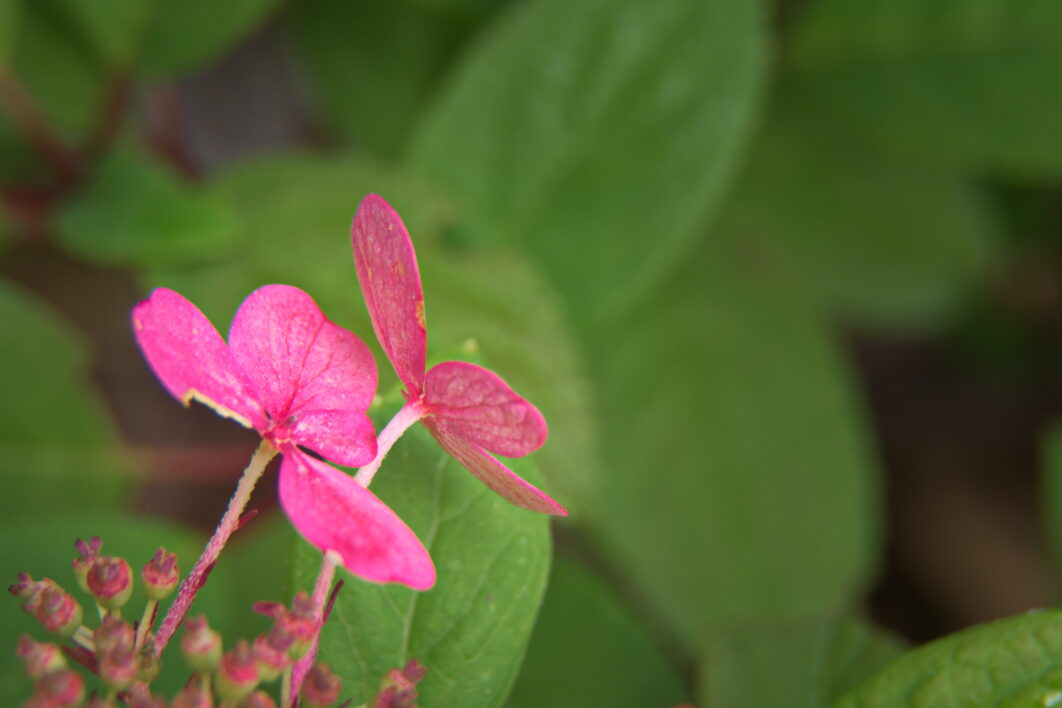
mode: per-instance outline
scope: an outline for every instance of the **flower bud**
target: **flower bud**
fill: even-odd
[[[291,611],[279,603],[261,602],[254,604],[255,611],[274,618],[275,622],[271,635],[275,635],[274,645],[279,644],[281,637],[285,637],[285,641],[290,640],[288,655],[294,660],[299,659],[309,651],[318,632],[319,627],[314,615],[313,601],[305,591],[299,591],[294,598]]]
[[[98,627],[94,630],[93,637],[97,653],[103,653],[118,648],[133,649],[135,637],[132,625],[128,622],[113,616],[105,616]]]
[[[105,685],[115,691],[121,691],[130,687],[137,678],[137,667],[136,654],[131,646],[116,646],[101,653],[97,651],[98,665],[98,674]]]
[[[35,688],[35,696],[45,699],[47,705],[56,708],[64,708],[78,706],[83,702],[85,695],[85,683],[79,674],[69,669],[61,669],[46,674],[37,681]]]
[[[89,702],[85,708],[115,708],[114,702],[100,697],[94,697]]]
[[[414,708],[418,692],[416,688],[417,683],[426,675],[427,669],[415,659],[410,659],[402,670],[394,669],[390,670],[380,684],[380,690],[372,704],[378,708]]]
[[[168,597],[175,589],[180,579],[179,571],[177,563],[177,556],[163,548],[159,548],[151,559],[142,569],[142,577],[145,593],[149,599],[158,601]]]
[[[291,663],[291,659],[288,655],[287,651],[291,643],[291,639],[276,632],[272,632],[267,636],[262,634],[256,638],[253,645],[254,658],[259,671],[260,679],[265,682],[269,682],[278,678]]]
[[[222,652],[222,640],[220,634],[209,627],[205,616],[187,618],[184,623],[185,631],[181,641],[181,648],[187,662],[193,670],[203,672],[213,671],[218,665]]]
[[[121,558],[112,556],[99,556],[93,564],[88,573],[86,580],[89,591],[101,606],[112,611],[121,609],[128,600],[132,592],[133,580],[131,568],[128,562]]]
[[[26,672],[30,678],[37,679],[49,672],[66,667],[66,660],[57,644],[39,643],[27,635],[22,635],[18,642],[16,653],[23,660]]]
[[[237,701],[249,695],[255,688],[259,681],[259,675],[252,650],[246,641],[240,640],[233,649],[222,655],[216,673],[216,685],[219,696],[226,700]]]
[[[46,630],[63,638],[70,638],[82,624],[83,615],[81,607],[74,598],[57,585],[45,579],[49,583],[34,600],[35,604],[33,614]]]
[[[256,691],[240,702],[238,708],[277,708],[277,704],[269,695],[262,691]]]
[[[320,662],[313,665],[304,678],[300,691],[300,696],[306,708],[326,708],[335,702],[338,698],[341,687],[341,681],[338,676],[332,673],[328,664]]]
[[[26,611],[32,614],[39,603],[40,595],[43,591],[52,581],[45,579],[41,581],[34,581],[30,575],[23,571],[18,574],[16,583],[8,587],[11,594],[23,600],[22,608]]]
[[[214,704],[211,692],[207,690],[199,680],[193,680],[184,687],[177,695],[172,702],[171,708],[213,708]]]
[[[134,690],[133,694],[127,702],[128,708],[167,708],[166,702],[160,699],[154,698],[146,688],[141,691]]]
[[[155,637],[151,632],[145,635],[142,645],[137,650],[137,681],[149,684],[153,682],[158,676],[161,670],[161,658],[156,650],[157,647]]]
[[[79,538],[75,543],[75,548],[79,556],[73,560],[72,564],[74,574],[80,588],[86,593],[90,593],[89,587],[87,583],[87,575],[97,559],[102,548],[102,540],[97,536],[93,536],[88,543]]]

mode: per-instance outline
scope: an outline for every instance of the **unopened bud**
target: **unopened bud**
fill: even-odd
[[[410,659],[402,670],[391,669],[381,683],[379,692],[373,704],[377,708],[414,708],[418,692],[416,688],[417,683],[426,675],[427,669],[415,659]]]
[[[102,653],[117,648],[123,648],[132,649],[134,645],[135,635],[131,624],[119,618],[112,616],[105,616],[98,627],[94,630],[93,637],[97,653]]]
[[[296,595],[290,610],[279,603],[261,602],[255,604],[254,609],[258,612],[274,618],[275,622],[271,635],[277,637],[273,644],[279,643],[279,637],[285,637],[288,644],[288,656],[294,660],[301,658],[309,651],[318,632],[318,623],[314,615],[313,601],[305,591],[299,591]]]
[[[144,591],[148,598],[157,601],[167,597],[175,590],[180,578],[176,555],[163,548],[159,548],[151,559],[142,569],[142,578],[144,585]]]
[[[292,661],[287,652],[291,639],[272,631],[268,636],[260,635],[254,640],[253,651],[261,680],[269,683],[279,677]]]
[[[112,611],[121,609],[128,600],[132,592],[133,580],[131,568],[128,562],[121,558],[112,556],[99,556],[88,572],[86,581],[90,592],[101,606]]]
[[[87,593],[91,592],[87,583],[87,576],[99,555],[102,548],[102,540],[97,536],[93,536],[88,543],[79,538],[75,543],[75,548],[79,555],[72,562],[74,574],[80,588]]]
[[[165,700],[154,698],[146,688],[144,690],[135,692],[133,694],[128,701],[129,708],[168,708]]]
[[[256,691],[240,702],[237,708],[277,708],[276,702],[266,693],[262,691]]]
[[[86,708],[115,708],[114,702],[100,697],[93,697],[86,706]]]
[[[22,635],[19,640],[16,653],[23,661],[27,675],[31,678],[36,679],[41,677],[45,674],[66,667],[66,661],[59,647],[54,644],[37,642],[28,635]]]
[[[98,662],[98,672],[101,679],[108,688],[117,691],[124,690],[132,685],[137,677],[137,663],[135,653],[131,646],[118,646],[102,653],[97,652]]]
[[[44,675],[37,682],[35,688],[35,695],[45,699],[48,705],[57,708],[65,708],[78,706],[83,702],[85,695],[85,683],[79,674],[69,669],[61,669]]]
[[[22,608],[32,614],[39,603],[40,595],[43,591],[52,581],[45,579],[41,581],[34,581],[32,577],[27,573],[23,571],[18,574],[16,583],[8,587],[10,593],[23,601]]]
[[[207,690],[199,680],[193,680],[182,689],[173,700],[171,708],[213,708],[214,704],[211,692]]]
[[[143,642],[137,650],[137,680],[150,685],[158,676],[160,672],[162,662],[158,652],[154,634],[148,633],[144,638]]]
[[[79,603],[70,595],[57,585],[49,581],[49,585],[43,589],[37,598],[33,614],[46,630],[63,638],[70,638],[82,624],[83,614]]]
[[[220,697],[230,701],[237,701],[249,695],[255,688],[259,681],[259,675],[252,650],[246,641],[240,640],[233,649],[222,655],[216,673],[217,680],[216,685]]]
[[[341,680],[330,669],[328,664],[321,662],[314,665],[306,675],[301,686],[300,695],[306,708],[326,708],[334,703],[338,698],[341,687]]]
[[[209,627],[205,616],[187,618],[184,623],[185,629],[181,642],[182,651],[189,666],[195,671],[206,672],[213,671],[218,665],[222,652],[222,640],[220,634]]]

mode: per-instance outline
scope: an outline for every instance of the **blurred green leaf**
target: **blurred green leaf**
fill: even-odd
[[[729,708],[762,708],[768,706],[785,706],[789,708],[828,708],[838,698],[863,679],[903,652],[899,641],[860,620],[846,617],[831,617],[823,619],[778,623],[733,622],[717,624],[708,631],[701,660],[700,704],[706,706],[725,706]]]
[[[11,53],[11,48],[17,35],[21,0],[0,0],[0,67],[6,65]]]
[[[343,680],[343,697],[354,697],[355,704],[370,699],[387,671],[415,658],[429,669],[419,688],[421,705],[499,706],[503,702],[518,671],[546,583],[550,562],[549,522],[545,516],[517,508],[489,490],[442,450],[419,425],[406,433],[390,453],[372,489],[397,512],[425,544],[437,566],[438,582],[431,591],[419,593],[400,586],[371,584],[349,578],[322,633],[320,655]],[[321,554],[303,542],[296,554],[296,587],[311,588],[321,562]],[[534,465],[527,458],[511,461],[513,470],[536,483]]]
[[[280,4],[280,0],[230,0],[220,3],[209,0],[155,0],[157,4],[145,38],[140,70],[150,79],[165,79],[189,73],[207,63],[231,48],[261,25]]]
[[[580,318],[591,321],[635,300],[684,254],[723,189],[749,129],[764,75],[758,3],[751,0],[590,1],[536,0],[515,7],[467,56],[418,137],[412,159],[419,172],[456,197],[463,208],[467,238],[480,243],[511,239],[535,254]]]
[[[54,7],[71,21],[72,25],[97,52],[101,61],[107,66],[121,70],[129,68],[139,51],[151,15],[158,0],[42,0]]]
[[[891,662],[837,702],[835,708],[862,708],[896,706],[933,706],[937,708],[957,708],[969,706],[1053,706],[1062,698],[1062,610],[1040,610],[975,627],[919,647]]]
[[[140,154],[119,150],[114,152],[100,165],[89,184],[63,205],[55,224],[58,243],[70,253],[89,261],[110,265],[149,267],[214,260],[230,251],[236,240],[235,217],[220,198],[195,186],[182,183],[161,165]]]
[[[1062,574],[1062,424],[1056,422],[1045,433],[1041,449],[1041,486],[1042,492],[1040,496],[1047,540],[1054,557],[1056,570]]]
[[[819,290],[832,307],[845,316],[862,324],[908,327],[938,325],[959,310],[967,294],[987,279],[1001,240],[993,214],[980,191],[953,176],[911,167],[909,162],[887,158],[857,142],[847,142],[830,132],[820,119],[799,116],[791,103],[800,96],[786,95],[774,105],[768,125],[755,145],[745,174],[716,224],[715,233],[744,241],[747,247],[767,252]]]
[[[521,673],[508,704],[509,708],[581,708],[599,706],[639,708],[673,706],[687,699],[680,679],[666,662],[647,631],[637,623],[607,587],[573,562],[558,558],[551,572],[549,588],[536,624]]]
[[[1029,0],[1017,3],[1007,0],[875,0],[853,4],[844,0],[824,0],[809,4],[792,32],[789,79],[806,95],[815,99],[824,123],[872,137],[922,163],[928,158],[1023,176],[1062,173],[1062,146],[1058,126],[1062,124],[1062,90],[1058,90],[1062,66],[1062,5],[1055,0]]]
[[[128,461],[114,448],[117,438],[102,402],[87,380],[88,362],[84,343],[75,331],[35,297],[5,281],[0,281],[0,350],[3,354],[3,365],[0,369],[0,387],[4,392],[0,409],[0,473],[5,492],[0,498],[0,517],[11,519],[84,508],[114,508],[125,498],[130,486]]]
[[[819,309],[798,290],[777,279],[769,264],[738,256],[714,242],[700,251],[645,307],[591,341],[589,355],[600,393],[601,447],[606,456],[597,505],[588,505],[598,516],[596,526],[617,569],[629,575],[638,592],[691,652],[703,625],[720,617],[785,617],[814,615],[845,604],[876,566],[878,523],[874,459],[844,364]]]
[[[329,126],[346,138],[386,157],[395,157],[404,144],[411,126],[423,109],[424,103],[471,27],[471,23],[402,1],[380,3],[369,0],[317,0],[313,2],[295,2],[290,7],[295,39]]]

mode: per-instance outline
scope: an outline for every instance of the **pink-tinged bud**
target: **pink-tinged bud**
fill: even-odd
[[[217,667],[222,655],[222,640],[220,634],[209,627],[205,616],[187,618],[184,623],[185,631],[181,641],[181,648],[187,662],[193,670],[203,672],[213,671]]]
[[[78,555],[72,562],[73,570],[79,586],[85,593],[90,593],[89,587],[87,583],[87,576],[99,555],[102,548],[102,540],[97,536],[93,536],[88,543],[79,538],[74,545]]]
[[[86,580],[89,591],[101,606],[112,611],[121,609],[126,603],[131,595],[133,583],[132,571],[128,562],[121,558],[112,556],[99,556],[88,572]]]
[[[53,708],[67,708],[81,705],[85,696],[85,683],[79,674],[69,669],[61,669],[49,673],[38,679],[35,688],[35,696],[45,699],[47,705]]]
[[[249,695],[255,688],[259,681],[259,675],[252,650],[246,641],[240,640],[233,649],[222,655],[216,673],[216,685],[219,696],[226,700],[237,701]]]
[[[415,659],[411,659],[402,670],[394,669],[390,670],[380,685],[380,690],[373,702],[373,708],[415,708],[415,700],[418,695],[416,688],[417,683],[426,675],[428,669]]]
[[[97,653],[104,653],[117,648],[132,649],[134,645],[135,635],[131,624],[119,618],[112,616],[105,616],[98,627],[94,630],[93,637]]]
[[[112,690],[119,691],[129,688],[137,678],[137,666],[136,655],[131,646],[117,646],[101,653],[97,652],[99,676],[105,685]]]
[[[262,691],[255,691],[239,704],[238,708],[277,708],[276,702],[266,693]]]
[[[127,702],[128,708],[167,708],[167,703],[163,700],[152,697],[150,693],[146,688],[143,691],[135,691]]]
[[[100,697],[93,697],[86,706],[86,708],[115,708],[114,702]]]
[[[271,632],[269,636],[261,635],[256,638],[253,645],[253,652],[261,680],[267,682],[272,681],[279,677],[282,673],[291,663],[291,659],[288,655],[287,651],[291,643],[290,638]]]
[[[66,668],[66,662],[61,650],[57,645],[37,642],[28,635],[22,635],[19,640],[16,652],[23,661],[27,675],[31,678],[36,679],[41,677],[45,674],[59,669]]]
[[[70,638],[82,624],[83,614],[80,606],[75,599],[52,582],[40,594],[36,599],[36,605],[32,613],[46,630],[62,638]]]
[[[334,703],[338,698],[341,687],[341,681],[338,676],[332,673],[328,664],[320,662],[313,665],[304,678],[300,692],[303,704],[307,708],[326,708]]]
[[[305,591],[299,591],[294,598],[291,611],[279,603],[261,602],[254,604],[255,611],[274,618],[275,624],[270,634],[272,643],[276,646],[286,642],[289,657],[296,661],[309,651],[318,632],[318,624],[314,616],[313,601]]]
[[[148,633],[144,638],[143,642],[137,650],[137,680],[146,684],[152,683],[158,676],[161,670],[161,666],[162,662],[158,652],[154,634]]]
[[[145,593],[149,599],[158,601],[169,596],[177,586],[180,578],[176,555],[163,548],[159,548],[151,559],[142,569],[142,577]]]
[[[171,708],[213,708],[214,704],[211,692],[207,690],[199,680],[194,679],[181,690],[172,702]]]
[[[22,608],[28,612],[33,613],[36,606],[39,602],[40,594],[51,581],[47,579],[40,581],[34,581],[32,577],[27,573],[23,571],[18,574],[16,583],[8,587],[10,593],[23,601]]]

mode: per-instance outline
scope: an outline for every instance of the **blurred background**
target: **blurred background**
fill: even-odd
[[[551,425],[551,441],[536,457],[545,488],[573,512],[554,526],[554,572],[511,705],[729,705],[727,658],[774,627],[843,617],[883,643],[920,643],[973,624],[1057,602],[1062,523],[1062,7],[1056,0],[661,0],[507,0],[287,0],[0,0],[0,505],[0,570],[64,574],[73,538],[110,530],[114,549],[147,556],[160,534],[196,554],[254,445],[255,436],[197,406],[184,410],[152,379],[129,332],[128,310],[154,286],[174,287],[202,308],[223,333],[240,300],[258,285],[284,281],[308,290],[332,319],[373,340],[354,276],[347,229],[362,195],[377,191],[399,210],[413,234],[424,277],[432,358],[476,356],[542,409]],[[232,548],[231,569],[207,604],[245,609],[248,588],[275,587],[284,600],[289,572],[274,559],[291,540],[267,477],[252,503],[265,512]],[[0,617],[5,649],[27,628],[13,600]],[[16,664],[3,658],[4,683],[24,695]],[[233,609],[232,631],[247,634],[259,626]],[[385,359],[378,356],[383,392],[395,383]]]

